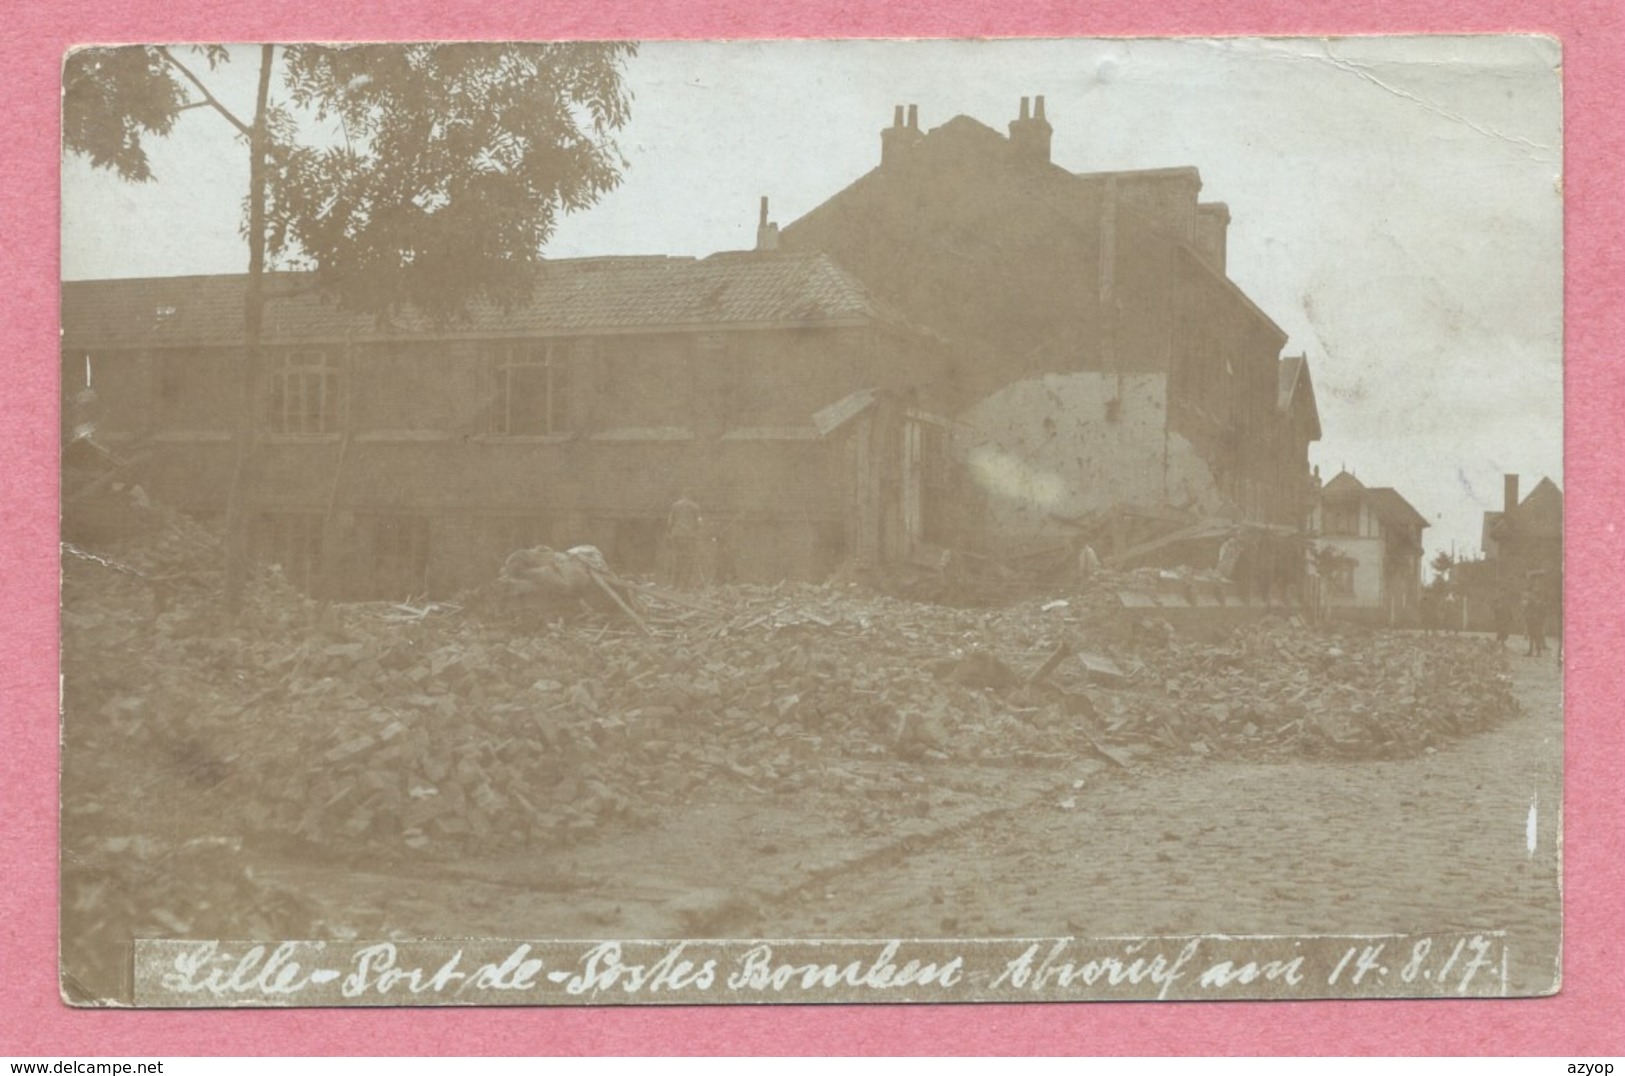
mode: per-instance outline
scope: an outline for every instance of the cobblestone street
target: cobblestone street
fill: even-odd
[[[1115,771],[966,832],[901,865],[856,873],[829,887],[827,903],[859,912],[839,924],[845,933],[942,936],[1162,934],[1199,931],[1237,934],[1403,932],[1474,928],[1508,931],[1512,992],[1547,992],[1558,986],[1554,955],[1560,931],[1561,680],[1552,662],[1518,655],[1510,659],[1523,712],[1497,729],[1417,759],[1396,762],[1248,764],[1201,761],[1129,775]],[[820,931],[819,919],[790,906],[773,914],[773,928],[791,935]]]
[[[408,880],[393,872],[287,862],[267,875],[317,898],[334,918],[368,935],[536,938],[677,937],[1033,937],[1183,934],[1369,934],[1485,930],[1507,931],[1511,993],[1546,993],[1557,987],[1562,722],[1560,676],[1553,663],[1508,652],[1521,712],[1490,731],[1410,760],[1249,763],[1197,758],[1182,762],[1147,759],[1124,769],[1089,760],[1037,771],[938,766],[919,822],[857,839],[837,819],[793,801],[778,807],[719,804],[557,855],[514,857],[445,867]]]

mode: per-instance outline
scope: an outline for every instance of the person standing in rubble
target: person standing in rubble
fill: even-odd
[[[1462,605],[1456,594],[1447,591],[1443,599],[1441,615],[1442,622],[1441,626],[1444,630],[1453,634],[1459,632],[1462,626]]]
[[[1547,650],[1545,638],[1545,612],[1542,599],[1532,586],[1524,595],[1521,609],[1527,641],[1526,656],[1540,656],[1545,654]]]
[[[671,507],[668,517],[667,538],[672,557],[673,584],[679,588],[687,589],[699,580],[699,558],[704,529],[704,522],[700,508],[689,496],[686,489]]]
[[[1085,589],[1089,587],[1100,570],[1101,566],[1099,558],[1092,545],[1080,540],[1077,544],[1078,550],[1076,561],[1076,578],[1079,585]]]
[[[1424,589],[1419,602],[1419,616],[1424,635],[1431,636],[1438,630],[1442,614],[1441,609],[1441,600],[1435,591]]]
[[[1240,528],[1229,531],[1228,536],[1219,549],[1217,566],[1219,574],[1226,579],[1233,581],[1239,580],[1241,563],[1245,549]]]
[[[1497,644],[1504,648],[1512,631],[1514,612],[1512,598],[1505,588],[1499,586],[1494,593],[1492,600],[1492,608]]]
[[[1561,670],[1562,665],[1563,643],[1563,581],[1560,567],[1552,582],[1550,603],[1549,607],[1555,639],[1555,648],[1556,662]]]

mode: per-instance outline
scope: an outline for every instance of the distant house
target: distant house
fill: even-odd
[[[957,415],[955,450],[985,498],[984,536],[1007,549],[1069,533],[1066,523],[1117,509],[1151,508],[1145,517],[1164,527],[1170,507],[1192,518],[1230,517],[1301,530],[1313,496],[1306,446],[1321,434],[1306,357],[1280,358],[1286,335],[1226,274],[1229,208],[1200,200],[1202,180],[1196,167],[1075,173],[1053,164],[1045,98],[1024,99],[1007,135],[964,115],[922,131],[915,106],[897,107],[891,126],[881,131],[880,164],[772,237],[786,249],[828,252],[879,297],[954,344],[956,396],[970,402]],[[1113,543],[1130,546],[1146,536],[1116,527]]]
[[[1327,483],[1312,514],[1311,531],[1322,556],[1321,601],[1329,613],[1390,624],[1410,622],[1420,614],[1422,532],[1428,525],[1426,519],[1392,487],[1367,487],[1345,470]]]
[[[264,459],[253,535],[260,553],[310,589],[342,596],[442,595],[491,578],[505,553],[532,544],[596,543],[624,571],[653,569],[670,506],[686,490],[711,522],[726,572],[743,579],[818,578],[849,557],[869,564],[902,557],[939,536],[946,495],[948,437],[937,396],[949,359],[943,346],[822,253],[740,252],[693,258],[635,257],[549,261],[529,305],[516,309],[477,308],[462,322],[436,327],[406,313],[389,326],[327,305],[302,274],[274,274],[265,318]],[[152,498],[204,515],[223,511],[230,479],[245,277],[215,276],[73,282],[63,284],[63,393],[70,403],[94,380],[97,440],[140,462],[137,479]]]
[[[1449,588],[1462,598],[1468,628],[1476,630],[1496,630],[1515,621],[1521,597],[1532,592],[1543,600],[1552,614],[1560,616],[1562,605],[1562,568],[1563,492],[1545,477],[1520,501],[1518,475],[1504,475],[1502,510],[1484,512],[1481,539],[1482,555],[1476,559],[1458,559],[1449,575]],[[1497,624],[1496,611],[1500,609],[1502,623]],[[1549,626],[1559,627],[1554,619]]]
[[[1503,510],[1484,513],[1481,543],[1488,572],[1504,586],[1525,587],[1532,574],[1542,574],[1554,580],[1561,576],[1563,551],[1563,494],[1555,482],[1543,477],[1525,497],[1519,500],[1519,475],[1504,475]]]

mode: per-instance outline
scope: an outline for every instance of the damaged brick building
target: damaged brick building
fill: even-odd
[[[1073,173],[1050,162],[1051,129],[1042,97],[1023,101],[1007,136],[963,115],[924,132],[911,105],[881,133],[880,164],[782,231],[762,211],[756,249],[695,258],[648,256],[548,261],[529,305],[509,311],[481,307],[449,327],[401,316],[387,326],[333,308],[298,274],[275,275],[265,321],[264,470],[256,491],[258,549],[305,586],[339,596],[442,594],[488,579],[506,552],[529,545],[595,544],[627,572],[655,568],[670,506],[686,492],[701,504],[713,530],[719,577],[821,579],[846,560],[871,566],[954,548],[1005,553],[1088,537],[1107,559],[1184,526],[1231,519],[1286,535],[1304,531],[1313,501],[1307,448],[1321,433],[1307,357],[1280,357],[1287,336],[1226,275],[1228,208],[1203,201],[1196,168]],[[95,395],[94,437],[152,497],[205,516],[223,510],[232,463],[231,429],[245,278],[220,276],[64,284],[63,399]]]
[[[1010,546],[1036,545],[1114,516],[1104,536],[1119,550],[1180,519],[1226,516],[1296,532],[1305,527],[1313,496],[1307,446],[1322,434],[1306,357],[1281,358],[1286,335],[1226,274],[1229,208],[1200,200],[1201,177],[1196,167],[1075,173],[1051,162],[1052,131],[1043,97],[1024,99],[1007,135],[963,115],[925,132],[915,106],[899,107],[881,137],[880,164],[782,231],[783,248],[827,252],[884,300],[953,342],[955,396],[972,402],[956,416],[955,451],[980,493],[960,540]]]
[[[301,275],[274,275],[265,321],[267,379],[255,540],[260,553],[311,590],[342,596],[440,595],[490,579],[506,552],[535,544],[595,544],[629,572],[653,569],[669,508],[686,491],[700,502],[711,524],[721,574],[750,579],[822,578],[849,556],[868,563],[907,555],[937,527],[948,448],[934,388],[943,384],[948,358],[938,339],[914,325],[823,254],[739,252],[692,258],[636,257],[549,261],[530,305],[510,312],[479,307],[461,324],[436,327],[405,317],[388,327],[327,305]],[[232,467],[231,433],[245,277],[212,277],[66,282],[63,294],[63,393],[70,428],[90,407],[94,440],[125,462],[128,480],[156,499],[204,516],[223,511]]]

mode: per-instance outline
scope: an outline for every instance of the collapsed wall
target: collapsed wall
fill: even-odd
[[[984,539],[997,546],[1026,547],[1066,540],[1077,532],[1066,523],[1122,505],[1173,508],[1198,517],[1222,514],[1228,506],[1211,471],[1190,442],[1169,428],[1166,375],[1155,373],[1126,374],[1086,371],[1049,374],[1017,381],[981,400],[959,416],[954,453],[985,502]]]

